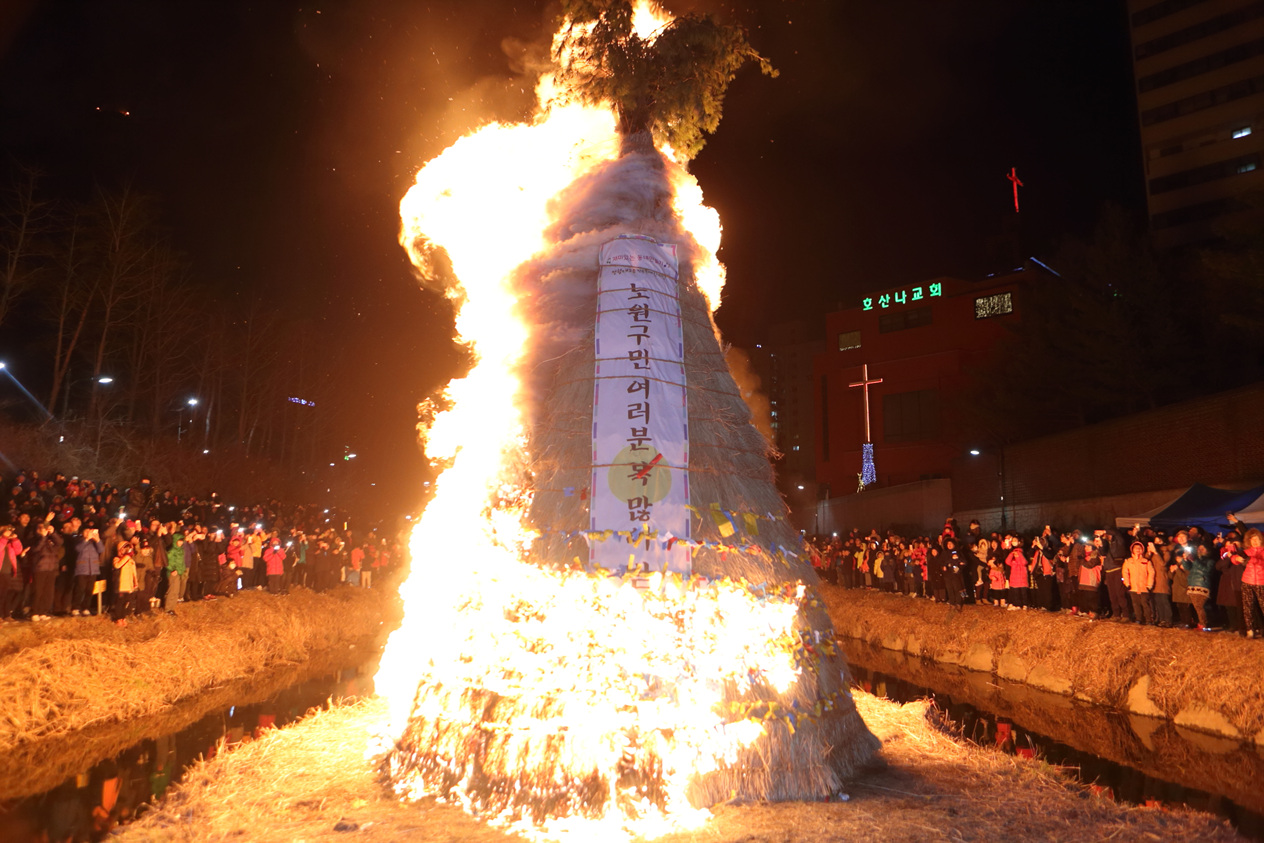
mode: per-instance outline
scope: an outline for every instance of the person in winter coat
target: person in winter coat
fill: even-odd
[[[229,593],[226,587],[228,583],[224,572],[228,569],[226,551],[228,543],[221,528],[216,528],[212,531],[207,531],[202,541],[202,550],[199,555],[200,575],[203,585],[202,600],[213,600],[219,595]],[[231,578],[235,584],[235,573]]]
[[[975,578],[975,590],[977,603],[991,603],[990,586],[990,572],[992,556],[990,545],[986,538],[979,538],[974,544],[974,554],[977,564]]]
[[[1020,542],[1016,540],[1007,540],[1005,545],[1009,548],[1005,561],[1008,574],[1009,591],[1008,596],[1009,603],[1012,608],[1026,608],[1028,604],[1029,579],[1031,564],[1024,554]]]
[[[314,577],[314,591],[325,592],[332,586],[333,576],[333,560],[329,542],[323,537],[317,540],[315,550],[312,557],[312,561]]]
[[[12,618],[17,603],[21,596],[23,585],[20,560],[25,552],[13,525],[6,524],[0,527],[0,623],[8,623]]]
[[[239,528],[230,527],[231,533],[225,552],[227,564],[233,575],[228,578],[231,587],[227,593],[232,593],[240,587],[244,589],[245,585],[242,579],[244,575],[243,563],[247,550],[244,536]]]
[[[33,580],[32,621],[43,621],[51,619],[55,585],[63,552],[64,540],[48,521],[38,523],[36,540],[30,552],[34,556],[33,571]]]
[[[133,614],[149,613],[154,607],[152,602],[158,579],[158,572],[155,566],[154,551],[147,535],[139,531],[132,540],[135,551],[133,556],[137,585],[133,599],[134,605]]]
[[[1157,537],[1147,543],[1147,556],[1154,571],[1154,584],[1152,592],[1152,598],[1154,610],[1155,624],[1164,628],[1171,628],[1173,619],[1170,578],[1167,559],[1162,551],[1163,545],[1161,538]]]
[[[95,583],[100,574],[100,565],[104,552],[104,546],[100,538],[98,528],[85,528],[75,547],[76,554],[71,614],[77,616],[86,616],[91,614],[91,601]]]
[[[1204,631],[1210,631],[1206,610],[1206,604],[1210,596],[1211,575],[1213,564],[1213,560],[1206,545],[1199,544],[1194,546],[1194,552],[1185,555],[1182,565],[1187,574],[1187,592],[1198,619],[1199,627]]]
[[[1184,547],[1178,546],[1172,551],[1171,562],[1167,565],[1171,586],[1171,599],[1176,616],[1176,621],[1183,628],[1193,628],[1195,624],[1192,602],[1188,593],[1188,575],[1183,566],[1186,555]]]
[[[943,567],[943,577],[945,597],[950,605],[960,606],[963,602],[963,593],[965,589],[965,581],[963,571],[965,564],[965,559],[956,546],[956,539],[946,537],[943,541],[943,548],[940,555]]]
[[[251,588],[262,589],[263,583],[264,564],[262,557],[265,536],[261,525],[256,524],[254,530],[245,537],[245,551],[242,557],[242,562],[241,566],[243,570],[242,580],[243,588]]]
[[[1245,531],[1242,551],[1245,558],[1241,589],[1243,618],[1248,638],[1264,638],[1264,536],[1259,529],[1252,528]],[[1245,525],[1230,513],[1229,520],[1240,527]]]
[[[279,538],[273,538],[263,553],[263,559],[266,566],[267,585],[269,593],[276,594],[281,593],[281,584],[284,571],[284,561],[287,553],[282,546]]]
[[[988,586],[987,592],[994,605],[1004,607],[1008,605],[1008,589],[1006,568],[1003,560],[997,556],[989,557]]]
[[[349,555],[350,565],[348,569],[345,573],[345,581],[348,585],[355,586],[359,586],[360,582],[360,573],[364,558],[364,553],[363,549],[360,545],[356,545],[351,551]],[[879,572],[875,567],[875,575]]]
[[[187,574],[185,542],[183,533],[174,531],[174,525],[169,526],[173,531],[167,547],[168,579],[168,588],[165,600],[165,607],[168,614],[175,614],[175,607],[183,597]]]
[[[945,575],[945,557],[939,545],[932,541],[927,548],[926,562],[927,568],[927,592],[937,602],[945,602],[947,598]]]
[[[1246,558],[1236,543],[1231,541],[1224,544],[1219,561],[1214,564],[1220,575],[1216,591],[1216,604],[1223,609],[1226,615],[1226,628],[1236,633],[1245,633],[1245,627],[1242,609],[1242,591],[1241,587]]]
[[[1056,611],[1057,580],[1055,575],[1056,567],[1056,558],[1059,548],[1059,543],[1050,525],[1045,525],[1041,535],[1032,540],[1031,572],[1034,578],[1035,594],[1034,605],[1047,611]]]
[[[1146,547],[1140,542],[1133,542],[1130,547],[1130,555],[1124,562],[1122,569],[1122,579],[1130,594],[1134,616],[1139,624],[1154,624],[1154,610],[1151,594],[1154,586],[1155,574],[1149,558],[1145,554]]]
[[[127,626],[126,618],[136,611],[136,598],[139,593],[139,583],[135,561],[136,547],[131,541],[124,541],[117,546],[115,556],[112,563],[117,577],[116,597],[112,609],[111,615],[117,626]]]
[[[1102,560],[1099,549],[1091,546],[1086,549],[1084,558],[1079,567],[1078,583],[1076,599],[1076,606],[1077,614],[1087,614],[1090,619],[1095,619],[1099,616]]]
[[[1109,598],[1112,619],[1123,622],[1131,621],[1131,614],[1129,594],[1122,578],[1122,566],[1126,551],[1122,539],[1115,529],[1095,531],[1094,544],[1099,547],[1102,563],[1101,576]]]

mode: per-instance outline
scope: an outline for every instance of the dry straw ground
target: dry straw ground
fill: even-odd
[[[248,591],[233,599],[183,605],[176,616],[157,614],[119,628],[99,618],[73,618],[42,624],[10,625],[0,631],[0,788],[6,798],[36,792],[47,779],[49,785],[142,737],[155,735],[196,719],[227,690],[238,692],[251,680],[263,690],[295,678],[292,669],[328,659],[357,643],[368,648],[397,623],[395,603],[382,592],[347,588],[326,595],[298,589],[284,597]],[[196,699],[192,709],[178,705]]]
[[[1008,719],[1018,728],[1083,752],[1185,787],[1226,796],[1248,810],[1264,815],[1264,756],[1255,748],[1214,736],[1201,734],[1161,719],[1119,713],[983,673],[945,665],[893,651],[853,643],[846,648],[851,665],[904,680],[913,685],[947,695],[953,703],[965,703],[997,717]]]
[[[884,742],[880,757],[847,785],[848,802],[730,805],[719,807],[704,829],[663,838],[664,843],[828,843],[832,841],[993,841],[1008,840],[1079,841],[1089,840],[1152,841],[1178,840],[1231,841],[1240,839],[1226,823],[1206,815],[1126,807],[1092,795],[1046,765],[964,745],[935,729],[928,720],[924,702],[899,706],[859,692],[856,701],[867,725]],[[430,802],[405,806],[384,791],[365,755],[368,737],[384,711],[379,700],[369,700],[324,711],[191,769],[184,783],[144,819],[122,830],[118,839],[128,842],[250,840],[258,843],[330,840],[372,842],[405,840],[500,841],[521,839],[482,825],[456,809]]]
[[[1218,711],[1249,741],[1264,731],[1264,644],[1231,635],[1099,621],[1040,611],[1007,611],[991,606],[954,607],[926,600],[862,590],[849,590],[823,585],[821,591],[838,633],[881,646],[900,643],[900,649],[941,661],[961,657],[980,644],[991,649],[995,670],[1003,652],[1068,682],[1073,696],[1114,709],[1126,710],[1128,693],[1143,676],[1150,676],[1148,696],[1167,719],[1194,708]]]

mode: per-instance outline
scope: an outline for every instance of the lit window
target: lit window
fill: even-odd
[[[1011,291],[983,297],[975,299],[975,311],[976,319],[983,319],[1008,314],[1013,312]]]
[[[843,351],[855,349],[861,347],[861,332],[857,330],[838,333],[838,350]]]
[[[1238,175],[1256,170],[1258,165],[1254,162],[1247,162],[1238,166],[1237,171]]]
[[[1241,128],[1234,131],[1232,137],[1235,139],[1246,137],[1252,135],[1252,127],[1249,126]]]

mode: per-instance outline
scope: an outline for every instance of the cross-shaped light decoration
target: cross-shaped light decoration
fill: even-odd
[[[867,369],[867,364],[862,364],[862,380],[849,384],[849,388],[859,387],[863,388],[863,403],[865,423],[865,441],[862,446],[862,470],[859,484],[861,489],[876,482],[876,469],[874,464],[873,447],[871,440],[871,433],[869,405],[869,386],[884,382],[882,378],[870,378]]]

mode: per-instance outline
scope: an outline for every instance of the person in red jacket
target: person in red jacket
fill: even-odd
[[[281,590],[281,584],[284,571],[284,562],[286,555],[286,551],[281,545],[280,539],[274,536],[263,552],[263,559],[266,566],[266,572],[268,591],[273,594],[279,594]]]
[[[241,530],[236,523],[230,526],[231,534],[224,552],[226,566],[231,573],[223,590],[226,594],[230,595],[240,589],[243,585],[241,580],[242,572],[242,563],[245,552],[245,540]]]
[[[1024,609],[1028,606],[1029,576],[1032,564],[1025,556],[1019,539],[1006,537],[1004,547],[1009,550],[1005,560],[1005,566],[1008,570],[1008,599],[1010,608],[1019,608]]]

